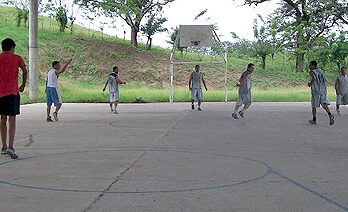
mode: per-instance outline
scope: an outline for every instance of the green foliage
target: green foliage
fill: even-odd
[[[146,23],[141,27],[141,32],[145,35],[146,35],[148,39],[147,43],[149,51],[150,50],[152,45],[152,37],[155,33],[160,32],[164,32],[168,30],[162,26],[167,20],[168,19],[163,17],[158,13],[154,13],[156,14],[150,14],[148,18]]]
[[[76,4],[77,3],[81,5],[94,11],[98,9],[102,10],[105,15],[109,17],[115,18],[116,16],[122,18],[131,28],[131,42],[134,47],[138,47],[137,34],[140,30],[141,22],[144,17],[148,14],[152,12],[158,12],[162,11],[162,6],[174,1],[175,0],[160,0],[155,2],[152,0],[141,0],[143,1],[135,0],[102,0],[98,1],[90,0],[76,0]]]

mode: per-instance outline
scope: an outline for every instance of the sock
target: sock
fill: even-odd
[[[329,118],[331,116],[331,112],[329,112],[328,114]]]
[[[336,109],[339,110],[339,105],[338,106],[337,104]]]
[[[313,117],[313,121],[316,121],[316,117]]]

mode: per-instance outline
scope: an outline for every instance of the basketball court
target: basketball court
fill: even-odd
[[[5,156],[0,156],[0,191],[1,211],[200,211],[331,211],[348,211],[348,144],[347,140],[348,108],[342,108],[343,115],[337,116],[335,126],[329,126],[327,115],[321,109],[318,115],[318,126],[312,126],[306,123],[311,116],[309,103],[255,103],[246,113],[246,119],[236,120],[231,118],[233,103],[202,103],[202,112],[190,110],[190,103],[161,104],[121,104],[118,109],[119,115],[110,114],[108,104],[64,104],[57,123],[45,123],[45,104],[22,105],[22,115],[18,116],[16,146],[20,159],[12,160]]]

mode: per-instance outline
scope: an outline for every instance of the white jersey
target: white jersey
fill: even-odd
[[[47,87],[57,88],[59,87],[58,84],[59,84],[58,81],[58,77],[55,72],[56,72],[56,70],[52,68],[48,73],[47,80]]]
[[[346,75],[342,76],[344,75],[341,75],[337,77],[338,87],[339,93],[342,95],[348,95],[348,76]]]
[[[109,88],[109,92],[114,93],[118,92],[120,90],[118,89],[117,74],[115,72],[111,72],[113,73],[109,74],[108,79]]]
[[[195,89],[201,89],[202,79],[203,77],[201,73],[199,72],[193,72],[192,75],[192,88]]]

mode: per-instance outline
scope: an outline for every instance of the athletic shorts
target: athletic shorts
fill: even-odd
[[[53,102],[54,106],[59,106],[57,105],[62,103],[62,102],[60,93],[58,88],[51,87],[47,87],[46,90],[47,106],[49,106],[49,108],[52,104]]]
[[[109,101],[112,102],[118,102],[119,100],[119,92],[110,92],[110,96]]]
[[[330,105],[330,102],[327,96],[328,95],[312,95],[311,104],[311,105],[314,110],[314,108],[318,108],[321,107],[319,106],[323,104],[327,105]]]
[[[246,105],[251,105],[253,100],[252,99],[251,93],[244,94],[240,94],[240,92],[236,103],[237,106],[242,106],[243,104]]]
[[[336,101],[336,105],[347,105],[348,103],[348,94],[344,95],[337,95]]]
[[[11,116],[15,116],[20,114],[20,96],[18,95],[9,95],[1,97],[0,98],[0,115]]]
[[[203,96],[202,89],[195,89],[193,88],[191,92],[191,99],[195,99],[202,100],[203,98]]]

